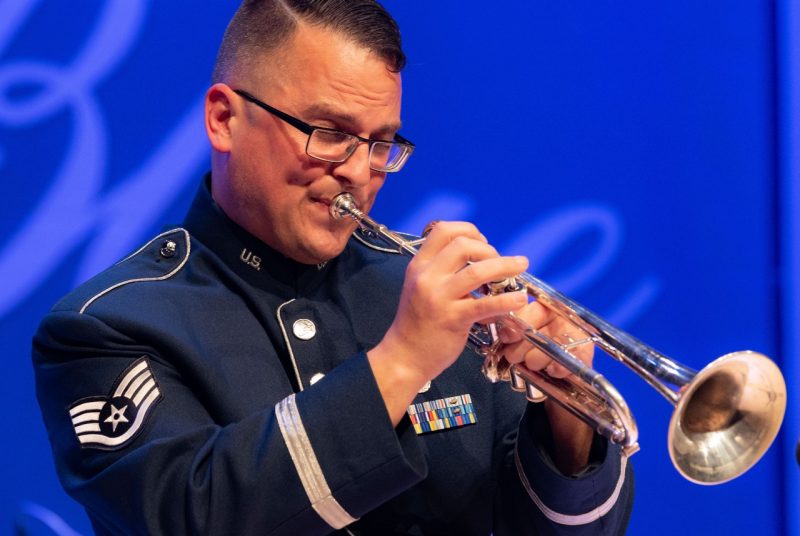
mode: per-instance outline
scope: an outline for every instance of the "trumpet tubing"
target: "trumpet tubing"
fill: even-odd
[[[587,336],[584,340],[561,343],[534,328],[512,313],[502,315],[488,326],[476,324],[470,330],[468,344],[485,359],[481,370],[490,381],[508,381],[514,390],[524,393],[529,400],[536,402],[548,396],[621,448],[624,455],[630,456],[639,449],[637,424],[626,402],[613,385],[601,374],[575,357],[569,349],[589,341],[632,370],[666,398],[674,407],[668,434],[668,450],[674,466],[688,480],[701,484],[719,484],[737,477],[754,465],[768,449],[779,430],[786,407],[786,385],[780,370],[769,358],[756,352],[740,351],[720,357],[698,372],[671,359],[626,333],[530,274],[525,273],[509,281],[490,285],[472,292],[475,298],[523,287],[529,296],[567,320]],[[500,327],[510,330],[570,371],[571,375],[562,380],[505,360],[497,332]],[[336,219],[351,218],[405,255],[414,256],[424,239],[408,240],[381,225],[359,210],[350,194],[341,193],[330,203],[330,215]]]

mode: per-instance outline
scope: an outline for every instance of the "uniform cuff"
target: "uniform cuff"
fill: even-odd
[[[595,521],[611,511],[620,499],[625,486],[627,458],[622,456],[619,446],[611,444],[601,436],[595,437],[588,467],[577,475],[564,475],[556,469],[548,453],[559,446],[553,444],[549,424],[542,404],[529,404],[521,422],[515,455],[515,462],[519,476],[530,498],[548,519],[562,525],[583,525]]]
[[[427,465],[417,437],[408,418],[404,417],[397,428],[393,427],[365,353],[361,353],[333,370],[311,388],[296,395],[296,403],[309,440],[330,489],[337,501],[351,516],[359,517],[425,478],[427,474]]]

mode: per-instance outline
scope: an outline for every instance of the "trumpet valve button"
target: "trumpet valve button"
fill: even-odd
[[[530,383],[527,383],[525,391],[527,400],[533,403],[540,403],[544,401],[547,397],[543,392]]]
[[[515,367],[511,367],[510,384],[512,389],[518,392],[526,392],[526,382],[519,373]]]

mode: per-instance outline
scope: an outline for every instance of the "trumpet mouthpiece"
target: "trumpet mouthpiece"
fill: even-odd
[[[329,212],[332,217],[337,220],[343,219],[349,216],[358,222],[364,216],[358,208],[352,195],[346,192],[343,192],[336,195],[332,200],[329,206]]]

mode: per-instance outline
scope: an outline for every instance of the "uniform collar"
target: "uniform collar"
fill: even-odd
[[[213,199],[210,192],[210,174],[206,174],[201,184],[184,221],[184,226],[191,234],[215,253],[235,272],[252,285],[278,293],[286,299],[295,298],[310,293],[321,283],[336,258],[323,265],[309,265],[300,263],[284,256],[251,234],[228,217]]]

